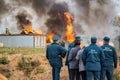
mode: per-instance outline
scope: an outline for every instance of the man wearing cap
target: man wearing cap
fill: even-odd
[[[59,45],[57,42],[59,39],[59,37],[58,36],[54,36],[53,39],[53,43],[47,47],[46,53],[46,57],[48,60],[52,68],[52,74],[53,80],[60,80],[60,72],[62,65],[62,58],[64,58],[66,54],[67,50],[66,52],[66,49]]]
[[[93,78],[91,77],[94,77],[94,80],[100,80],[101,65],[102,64],[105,57],[102,49],[96,45],[97,38],[95,37],[91,37],[91,44],[87,47],[84,49],[82,56],[83,62],[85,66],[87,75],[87,80],[92,80]]]
[[[107,78],[107,80],[114,80],[114,76],[113,73],[114,75],[113,71],[113,67],[116,68],[117,68],[117,56],[115,48],[109,45],[110,38],[106,36],[103,38],[104,44],[104,45],[100,47],[103,49],[105,55],[105,59],[103,64],[102,67],[101,76],[101,80],[105,80],[105,75]]]
[[[67,53],[65,65],[69,66],[68,67],[69,80],[71,79],[70,76],[70,71],[68,58],[70,51],[74,46],[75,48],[75,41],[79,40],[80,41],[81,41],[80,36],[76,36],[74,42],[70,43],[68,47],[68,52]],[[78,80],[77,78],[76,80]]]
[[[69,64],[70,74],[70,80],[75,80],[75,76],[76,78],[76,80],[80,80],[79,66],[79,62],[80,61],[76,60],[77,52],[81,49],[80,46],[80,40],[77,40],[74,42],[75,44],[74,48],[71,49],[68,57]]]

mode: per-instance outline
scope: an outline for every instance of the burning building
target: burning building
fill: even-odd
[[[33,31],[32,23],[27,17],[27,15],[22,13],[23,14],[19,14],[16,16],[17,22],[17,26],[19,27],[17,27],[21,32],[18,34],[13,34],[9,32],[11,31],[7,28],[6,27],[6,32],[5,34],[1,34],[0,37],[0,43],[3,43],[3,47],[24,47],[37,48],[41,48],[46,47],[46,36],[42,34],[42,33],[41,29],[39,29],[35,31],[34,29]]]
[[[116,5],[115,0],[70,0],[0,0],[1,7],[0,8],[0,34],[2,34],[4,33],[6,28],[8,28],[10,31],[10,37],[14,37],[12,36],[18,37],[15,35],[11,35],[21,33],[17,36],[22,36],[26,37],[31,36],[38,36],[38,34],[45,34],[47,38],[46,37],[47,42],[52,42],[52,38],[55,34],[56,35],[60,36],[60,39],[69,43],[73,41],[74,41],[74,36],[77,35],[78,35],[89,38],[91,36],[95,36],[99,38],[103,37],[106,35],[110,36],[113,40],[114,39],[120,34],[120,27],[116,26],[113,25],[113,18],[117,15],[115,5]],[[83,40],[85,41],[86,40],[87,42],[87,39]],[[8,31],[7,34],[9,34]]]

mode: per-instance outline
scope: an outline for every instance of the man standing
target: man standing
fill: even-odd
[[[103,38],[104,44],[104,45],[100,47],[103,49],[105,56],[104,64],[102,65],[103,67],[102,66],[101,76],[101,80],[105,80],[105,75],[107,78],[107,80],[114,80],[114,76],[113,73],[114,75],[113,70],[113,65],[114,63],[114,68],[117,68],[117,56],[115,48],[109,45],[110,38],[106,36],[106,37]]]
[[[58,36],[54,36],[53,39],[53,43],[47,47],[46,56],[49,61],[50,64],[52,68],[52,72],[53,80],[60,80],[60,72],[62,65],[62,58],[66,57],[65,56],[67,51],[66,50],[66,49],[59,45],[57,42],[59,39],[59,37]]]
[[[75,47],[71,49],[68,57],[69,64],[70,74],[70,80],[76,80],[80,80],[79,67],[79,62],[80,61],[76,60],[77,53],[80,49],[80,40],[76,40],[75,43]],[[76,79],[75,78],[76,76]]]
[[[65,65],[69,66],[68,67],[68,71],[69,79],[70,80],[70,71],[68,58],[70,51],[74,46],[75,48],[75,41],[79,40],[80,41],[81,41],[80,36],[76,36],[74,42],[70,43],[68,47],[68,52],[67,53]],[[76,78],[76,80],[77,80],[77,79]]]
[[[95,37],[91,37],[91,44],[87,47],[84,49],[82,56],[83,62],[86,67],[87,79],[88,80],[92,80],[93,75],[94,76],[94,80],[100,80],[101,65],[102,64],[104,59],[104,55],[102,49],[96,45],[97,38]]]
[[[76,59],[77,60],[79,61],[79,70],[81,79],[79,80],[87,80],[86,76],[86,72],[85,67],[82,60],[82,55],[85,47],[83,47],[83,48],[79,50],[77,54]]]

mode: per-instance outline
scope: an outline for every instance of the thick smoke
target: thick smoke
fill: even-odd
[[[55,0],[14,0],[17,4],[21,6],[21,5],[24,6],[31,6],[36,12],[39,17],[40,17],[46,14],[49,9],[49,8],[53,2]]]
[[[114,1],[118,1],[116,0],[0,0],[0,17],[3,17],[1,18],[0,19],[0,33],[3,33],[5,28],[8,27],[11,31],[12,33],[17,32],[15,33],[19,33],[17,27],[18,29],[18,24],[19,20],[17,23],[16,17],[17,15],[25,13],[24,12],[24,11],[28,13],[24,15],[26,15],[27,16],[26,19],[31,21],[33,29],[38,29],[38,28],[42,29],[43,33],[48,33],[53,32],[61,36],[65,36],[66,26],[66,22],[65,22],[63,13],[66,11],[71,12],[74,17],[74,30],[77,36],[78,35],[82,35],[88,37],[92,36],[96,36],[101,37],[105,35],[110,35],[108,36],[113,37],[118,36],[115,34],[120,34],[120,28],[115,26],[113,26],[112,21],[115,17],[117,15],[115,10],[115,5]],[[27,17],[29,16],[31,16],[31,17]],[[6,15],[3,15],[4,14]]]
[[[4,0],[0,0],[0,17],[5,13],[8,11],[8,7],[5,3]]]
[[[29,17],[28,14],[22,13],[20,15],[19,13],[16,17],[18,26],[18,29],[22,30],[24,27],[32,23],[31,22],[28,18]]]
[[[77,15],[80,19],[80,21],[83,20],[87,23],[88,22],[89,10],[89,1],[91,0],[76,0],[76,5],[77,3],[76,9],[77,7],[77,12],[78,14]]]
[[[32,0],[32,5],[36,12],[39,16],[42,14],[47,13],[47,11],[48,11],[50,6],[53,2],[53,0]]]
[[[67,12],[69,12],[68,7],[66,3],[55,3],[51,8],[49,12],[48,11],[49,18],[46,23],[48,29],[48,33],[51,33],[52,32],[62,37],[64,36],[65,38],[66,24],[64,13]]]
[[[19,33],[20,31],[18,23],[16,19],[16,16],[20,14],[24,14],[24,12],[28,19],[28,15],[29,16],[33,17],[29,19],[32,23],[32,26],[34,30],[37,30],[39,28],[46,32],[46,28],[44,23],[45,23],[48,16],[47,17],[47,13],[49,9],[51,4],[53,4],[53,1],[51,0],[3,0],[5,1],[1,0],[0,0],[0,4],[2,4],[0,8],[0,14],[6,13],[6,14],[4,17],[3,15],[1,19],[0,17],[1,22],[0,23],[0,28],[1,26],[0,33],[4,34],[3,33],[5,32],[5,28],[8,27],[13,34],[15,33]],[[9,7],[9,13],[7,9],[7,8]]]
[[[107,35],[111,37],[115,37],[116,35],[117,34],[118,34],[119,31],[117,27],[113,27],[113,22],[112,22],[116,15],[115,6],[115,4],[113,0],[76,0],[77,7],[75,7],[79,10],[77,12],[81,13],[76,16],[79,16],[77,20],[80,21],[81,21],[81,25],[84,30],[86,34],[82,34],[84,35],[87,36],[94,36],[101,37],[105,35]],[[118,32],[116,34],[116,29]],[[105,31],[108,30],[110,31]]]

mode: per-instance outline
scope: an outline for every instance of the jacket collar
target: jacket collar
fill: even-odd
[[[60,45],[58,43],[52,43],[53,46],[55,44]]]
[[[96,43],[91,43],[91,45],[96,45]]]
[[[103,44],[106,45],[110,45],[108,44]]]

